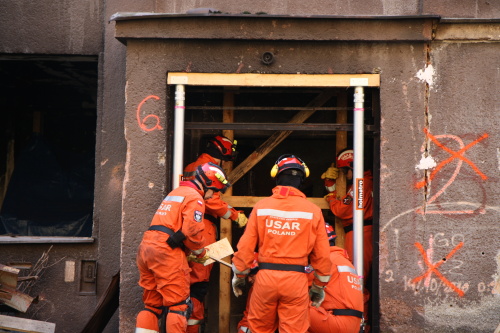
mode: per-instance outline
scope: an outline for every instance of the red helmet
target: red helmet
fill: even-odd
[[[329,241],[331,246],[333,246],[335,245],[335,241],[337,236],[334,229],[329,223],[325,223],[326,230],[328,238]]]
[[[337,159],[337,163],[336,167],[339,168],[347,167],[351,169],[353,169],[353,161],[354,157],[353,150],[351,149],[346,149],[342,151],[338,155]]]
[[[212,156],[212,157],[226,161],[231,161],[235,159],[237,154],[236,149],[236,141],[233,141],[228,138],[224,136],[215,136],[209,140],[207,144],[206,153]]]
[[[290,154],[286,154],[279,157],[272,169],[270,173],[273,178],[277,176],[282,172],[289,169],[294,169],[302,171],[303,175],[308,178],[309,174],[309,170],[305,163],[301,159],[294,155]]]
[[[227,180],[224,172],[221,167],[213,163],[209,162],[197,167],[196,174],[195,178],[202,184],[205,191],[209,189],[220,192],[224,193],[228,187],[232,186]]]

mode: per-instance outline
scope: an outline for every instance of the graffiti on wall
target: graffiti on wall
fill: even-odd
[[[444,167],[452,162],[456,159],[458,160],[454,171],[447,182],[429,199],[427,200],[426,205],[431,204],[446,191],[446,190],[456,179],[464,162],[468,164],[482,180],[486,180],[488,177],[469,159],[465,156],[465,152],[478,143],[488,137],[488,134],[484,134],[480,137],[465,146],[464,143],[460,137],[453,135],[432,135],[427,128],[424,128],[424,133],[435,145],[451,155],[450,157],[440,162],[431,173],[429,177],[417,183],[415,187],[419,189],[425,186],[436,177],[436,176]],[[426,210],[425,214],[474,214],[474,210]],[[458,143],[460,149],[457,151],[452,150],[442,143],[439,139],[450,139]],[[422,208],[419,208],[415,211],[420,214],[424,214],[424,212]]]
[[[160,124],[160,119],[157,115],[149,114],[143,117],[142,114],[142,108],[147,101],[151,99],[157,100],[161,99],[155,95],[149,95],[140,102],[137,108],[136,115],[137,121],[140,128],[145,131],[150,132],[156,130],[161,130],[164,128]]]
[[[425,187],[429,192],[424,204],[415,208],[411,208],[393,217],[386,223],[381,225],[381,242],[385,242],[391,237],[391,252],[394,256],[393,260],[381,263],[381,275],[386,283],[402,282],[405,292],[410,292],[416,295],[425,296],[426,302],[430,304],[436,304],[452,295],[462,298],[469,292],[473,291],[479,295],[495,294],[498,286],[494,276],[469,275],[467,259],[469,253],[478,249],[467,248],[468,242],[464,234],[452,232],[446,234],[442,232],[431,233],[427,241],[428,246],[421,242],[413,242],[412,247],[417,258],[418,273],[405,272],[401,282],[400,270],[393,265],[401,260],[398,253],[414,236],[406,235],[406,239],[403,244],[401,230],[396,227],[396,221],[408,215],[416,214],[423,216],[430,214],[450,217],[459,214],[463,216],[480,213],[484,214],[487,210],[492,211],[496,214],[500,213],[500,206],[486,206],[485,197],[483,202],[454,201],[445,202],[444,198],[450,195],[455,198],[452,193],[452,184],[460,179],[460,173],[464,166],[470,167],[467,179],[476,179],[481,183],[489,178],[477,165],[475,161],[467,155],[477,144],[488,138],[488,134],[479,135],[466,144],[461,137],[449,134],[437,135],[431,134],[429,130],[424,129],[425,135],[435,152],[440,152],[438,161],[428,160],[420,165],[427,165],[427,177],[415,184],[415,188],[420,189]],[[429,189],[430,181],[439,179],[441,183],[432,193]],[[443,171],[445,166],[449,176]],[[381,247],[382,251],[390,249]],[[454,150],[453,146],[459,147]]]

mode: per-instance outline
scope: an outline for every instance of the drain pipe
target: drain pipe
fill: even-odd
[[[353,210],[354,254],[353,262],[356,270],[361,280],[361,286],[363,286],[364,277],[363,264],[363,231],[364,213],[363,202],[365,193],[363,193],[364,159],[364,91],[363,87],[355,87],[354,94],[354,159],[353,182],[353,186],[355,202],[353,206]]]
[[[185,86],[181,84],[177,84],[175,94],[175,113],[174,117],[175,121],[174,126],[174,147],[173,162],[172,185],[172,189],[178,188],[183,172],[183,160],[184,138],[184,130],[185,108]]]

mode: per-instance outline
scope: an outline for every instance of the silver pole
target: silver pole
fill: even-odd
[[[354,93],[354,165],[353,178],[354,200],[353,210],[354,254],[353,262],[356,270],[361,279],[362,279],[361,284],[363,286],[364,275],[363,266],[363,227],[364,217],[363,200],[365,193],[363,193],[364,157],[363,159],[364,151],[364,92],[363,87],[356,87]]]
[[[180,181],[181,177],[183,173],[183,158],[184,136],[185,103],[185,89],[184,85],[177,84],[175,94],[175,112],[174,135],[174,149],[173,162],[172,185],[172,189],[178,188]]]

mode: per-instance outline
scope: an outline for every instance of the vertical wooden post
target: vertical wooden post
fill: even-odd
[[[231,296],[231,269],[224,265],[220,265],[219,288],[219,332],[230,332]],[[223,110],[223,122],[234,122],[234,111],[232,108],[234,105],[234,92],[230,91],[224,91]],[[231,245],[232,243],[232,221],[228,219],[221,219],[220,232],[220,239],[227,238]],[[233,165],[233,161],[225,161],[223,168],[227,175],[232,171]],[[224,130],[222,134],[232,140],[234,139],[234,132],[231,130]],[[232,195],[232,189],[231,187],[226,190],[226,195]],[[222,260],[231,263],[229,257]]]
[[[337,123],[347,123],[347,94],[344,90],[337,95],[337,106],[345,109],[337,110]],[[344,231],[343,226],[339,218],[335,218],[335,229],[337,236],[336,245],[344,249],[345,239],[345,235]],[[336,136],[336,152],[335,157],[343,149],[347,147],[347,131],[337,131]],[[336,182],[337,199],[343,197],[346,193],[346,175],[340,172],[339,171],[339,176]]]

